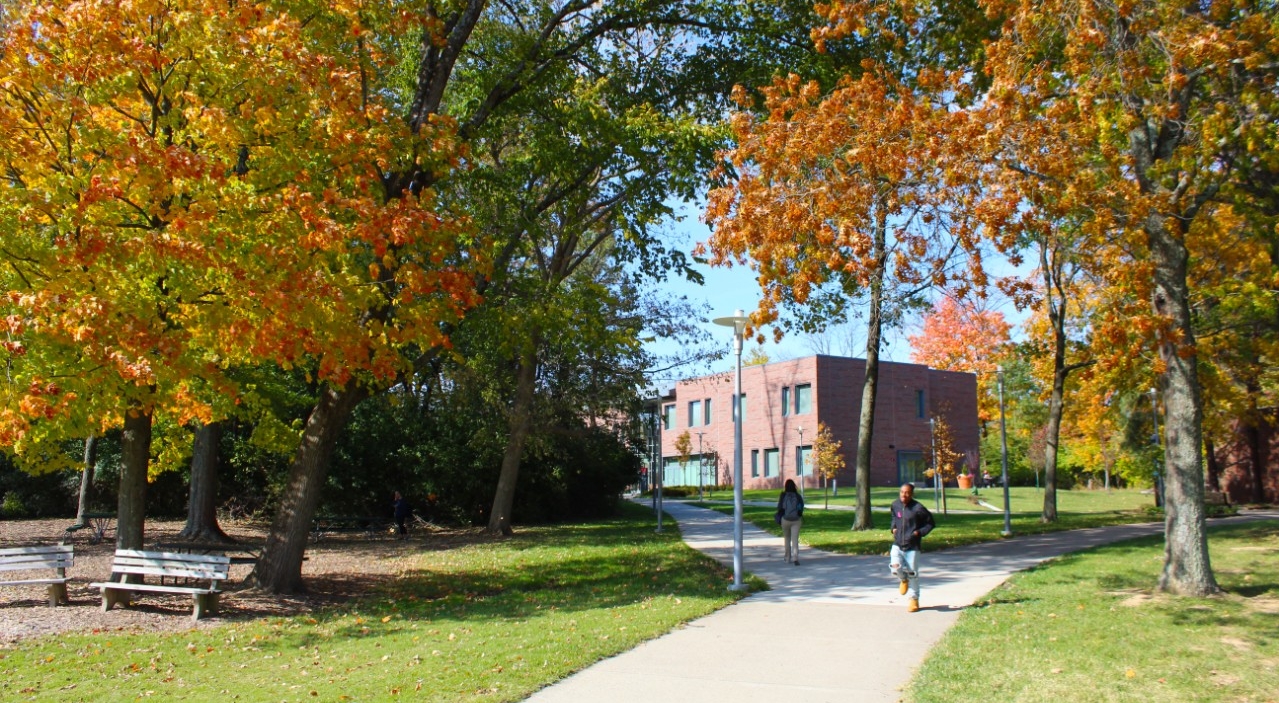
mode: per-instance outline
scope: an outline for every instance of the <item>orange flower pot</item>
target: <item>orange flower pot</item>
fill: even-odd
[[[973,485],[973,478],[971,474],[960,474],[957,476],[958,486],[961,489],[971,489]]]

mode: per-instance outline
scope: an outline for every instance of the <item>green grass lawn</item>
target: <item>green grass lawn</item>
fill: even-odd
[[[907,690],[907,700],[917,703],[974,703],[992,701],[1027,703],[1182,701],[1264,703],[1279,700],[1279,521],[1210,528],[1209,546],[1212,565],[1223,595],[1207,598],[1176,598],[1152,592],[1163,562],[1162,538],[1145,538],[1069,555],[1015,576],[974,607],[968,609],[928,657]]]
[[[1081,528],[1161,520],[1145,510],[1152,498],[1137,491],[1058,491],[1058,521],[1046,524],[1040,521],[1043,494],[1035,488],[1010,488],[1010,517],[1013,534],[1035,534]],[[887,555],[891,545],[888,512],[873,511],[874,530],[852,531],[854,498],[852,489],[841,489],[838,506],[832,497],[832,509],[826,510],[820,491],[809,490],[806,494],[807,506],[800,538],[804,545],[836,553],[872,555]],[[1002,489],[997,499],[993,490],[980,492],[980,498],[997,506],[1001,510],[991,511],[969,503],[969,490],[947,489],[947,499],[950,510],[946,513],[935,512],[936,529],[923,542],[924,551],[934,551],[1000,539],[1003,530]],[[746,491],[744,501],[767,501],[771,507],[744,505],[743,520],[780,537],[780,527],[773,521],[774,505],[779,493],[775,491]],[[876,487],[871,490],[871,507],[886,509],[897,496],[897,488]],[[930,490],[920,490],[915,495],[931,511],[934,507],[934,496]],[[713,503],[708,506],[727,514],[732,512],[731,503]]]
[[[575,671],[665,633],[680,624],[723,607],[739,596],[726,590],[732,573],[685,546],[674,529],[656,535],[651,510],[626,504],[623,518],[590,524],[521,529],[514,539],[415,555],[405,560],[403,577],[356,606],[311,617],[273,619],[179,633],[147,634],[107,631],[23,640],[0,651],[0,700],[112,701],[150,697],[202,701],[388,700],[399,693],[423,701],[515,701]]]

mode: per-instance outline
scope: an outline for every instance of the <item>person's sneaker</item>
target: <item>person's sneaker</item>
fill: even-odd
[[[900,580],[899,591],[900,595],[905,595],[909,589],[909,584],[907,580]]]
[[[908,603],[908,612],[913,613],[919,611],[919,606],[918,599],[914,598],[911,598]]]

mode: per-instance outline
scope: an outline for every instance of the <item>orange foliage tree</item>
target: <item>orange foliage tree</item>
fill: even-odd
[[[907,337],[912,349],[910,358],[912,362],[943,370],[976,373],[978,385],[978,419],[983,425],[996,417],[998,409],[997,399],[991,389],[995,372],[1007,350],[1011,327],[1000,312],[984,309],[971,301],[957,301],[949,296],[943,296],[936,302],[932,311],[923,317],[919,334]]]
[[[42,350],[22,358],[28,389],[6,406],[3,421],[12,438],[30,435],[32,414],[84,428],[126,425],[126,467],[130,489],[121,489],[121,542],[139,543],[151,416],[157,406],[183,420],[208,421],[233,406],[238,389],[224,378],[228,367],[265,361],[310,368],[321,399],[303,435],[280,513],[259,564],[260,583],[275,591],[299,588],[302,552],[332,442],[354,403],[409,369],[407,353],[448,343],[440,323],[454,320],[475,301],[471,289],[478,252],[468,250],[465,229],[438,214],[426,180],[453,167],[459,154],[448,120],[404,121],[393,96],[370,86],[395,63],[397,32],[413,31],[413,11],[405,7],[362,8],[287,2],[268,6],[207,0],[125,3],[18,3],[4,37],[0,122],[6,173],[0,205],[6,213],[8,333],[25,348]],[[36,408],[30,390],[52,370],[83,390],[73,405],[48,409],[48,384],[39,392],[46,407]]]
[[[803,306],[820,287],[833,284],[846,293],[865,292],[869,305],[865,383],[863,389],[856,464],[858,506],[853,529],[870,529],[869,469],[882,325],[899,314],[901,305],[926,287],[950,285],[961,296],[986,285],[976,231],[956,215],[955,203],[971,197],[973,163],[959,146],[976,138],[984,128],[950,107],[971,92],[961,73],[922,72],[910,85],[873,64],[859,79],[845,78],[825,96],[817,83],[790,76],[762,89],[764,104],[760,113],[747,111],[754,103],[740,86],[734,95],[743,110],[731,120],[737,146],[727,153],[720,172],[730,183],[710,192],[705,219],[715,228],[709,244],[715,263],[752,261],[763,295],[753,323],[763,325],[777,321],[779,305]]]
[[[1214,228],[1214,205],[1252,175],[1236,165],[1255,163],[1276,144],[1273,116],[1279,103],[1274,87],[1274,66],[1279,64],[1279,31],[1270,2],[1189,3],[1166,0],[1140,0],[1118,4],[1088,0],[990,0],[987,10],[1008,17],[999,39],[990,46],[987,65],[992,87],[983,109],[991,133],[992,161],[1002,166],[988,184],[983,214],[994,228],[1014,234],[1022,223],[1085,213],[1080,229],[1091,245],[1092,271],[1116,294],[1149,304],[1141,314],[1128,314],[1128,305],[1108,309],[1095,328],[1100,366],[1129,364],[1144,349],[1153,349],[1166,411],[1165,438],[1167,550],[1159,588],[1176,593],[1202,595],[1217,591],[1207,553],[1203,499],[1202,430],[1203,406],[1199,374],[1200,354],[1191,313],[1190,254],[1200,233]],[[1034,192],[1050,191],[1051,199],[1032,198]]]

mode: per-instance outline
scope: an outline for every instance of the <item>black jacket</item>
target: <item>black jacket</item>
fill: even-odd
[[[893,502],[891,507],[892,523],[892,528],[895,544],[905,550],[919,550],[921,539],[929,533],[935,526],[932,514],[920,503],[913,499],[904,506],[899,498]]]

